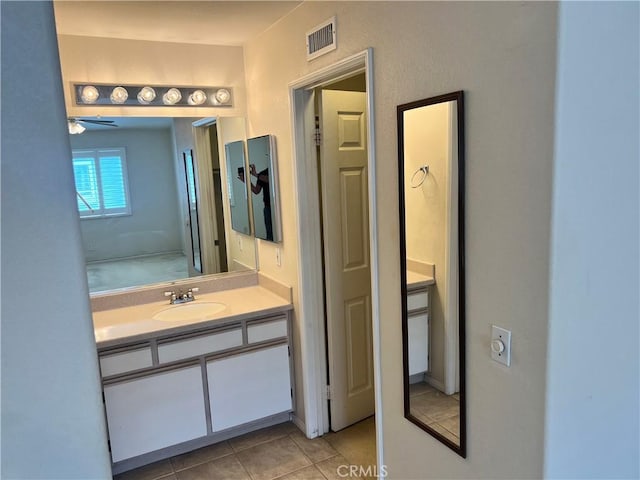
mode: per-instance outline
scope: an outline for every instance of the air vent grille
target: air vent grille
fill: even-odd
[[[333,17],[314,28],[306,34],[307,60],[309,61],[337,48],[336,17]]]

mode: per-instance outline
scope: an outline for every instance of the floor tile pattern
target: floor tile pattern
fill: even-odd
[[[342,479],[351,465],[362,466],[361,472],[375,472],[376,456],[374,417],[372,417],[339,432],[332,432],[324,436],[310,440],[292,423],[284,423],[247,434],[115,476],[114,480],[320,480]],[[357,478],[375,478],[361,475]]]
[[[459,394],[447,395],[425,383],[421,382],[410,386],[410,410],[413,415],[438,432],[455,443],[460,444],[459,436],[460,426],[460,413]]]

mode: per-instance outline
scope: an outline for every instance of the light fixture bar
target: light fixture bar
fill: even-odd
[[[73,87],[76,105],[81,106],[89,105],[94,106],[134,106],[151,107],[155,106],[198,107],[233,107],[233,89],[229,87],[203,86],[182,87],[167,85],[161,85],[101,84],[73,83]]]

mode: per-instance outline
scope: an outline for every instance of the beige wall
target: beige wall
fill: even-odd
[[[190,116],[194,117],[225,116],[243,116],[245,107],[243,52],[242,47],[214,46],[87,37],[59,34],[58,39],[67,114],[77,116],[86,115],[121,116]],[[138,84],[143,83],[162,85],[188,86],[192,85],[209,86],[228,86],[233,88],[235,100],[233,108],[153,107],[73,106],[71,82]]]
[[[291,125],[287,83],[371,46],[373,51],[378,207],[377,213],[380,279],[381,351],[384,452],[391,478],[509,478],[542,477],[551,186],[555,67],[556,5],[551,3],[307,2],[245,47],[248,136],[271,133],[277,137],[283,223],[282,268],[275,265],[274,246],[258,241],[261,269],[272,276],[297,287],[295,200],[293,185]],[[465,90],[467,155],[466,186],[467,323],[468,459],[464,461],[403,418],[399,267],[397,177],[396,105],[456,90]],[[335,14],[338,20],[338,49],[308,64],[305,58],[304,32]],[[489,359],[489,335],[492,322],[513,331],[513,360],[509,370]],[[296,319],[296,328],[302,328],[313,319]]]
[[[406,243],[407,258],[435,266],[435,285],[431,288],[430,307],[430,340],[429,361],[430,377],[443,386],[445,382],[445,327],[444,323],[447,299],[448,269],[446,263],[445,251],[447,222],[448,174],[450,148],[450,103],[442,103],[404,112],[404,142],[405,164],[404,173],[405,195]],[[423,165],[429,165],[429,174],[425,177],[422,185],[416,188],[410,187],[413,174]],[[418,173],[416,181],[420,179],[422,174]]]

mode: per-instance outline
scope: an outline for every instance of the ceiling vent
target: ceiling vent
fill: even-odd
[[[315,27],[306,33],[307,60],[309,61],[331,51],[335,50],[337,47],[336,20],[335,16],[330,19]]]

